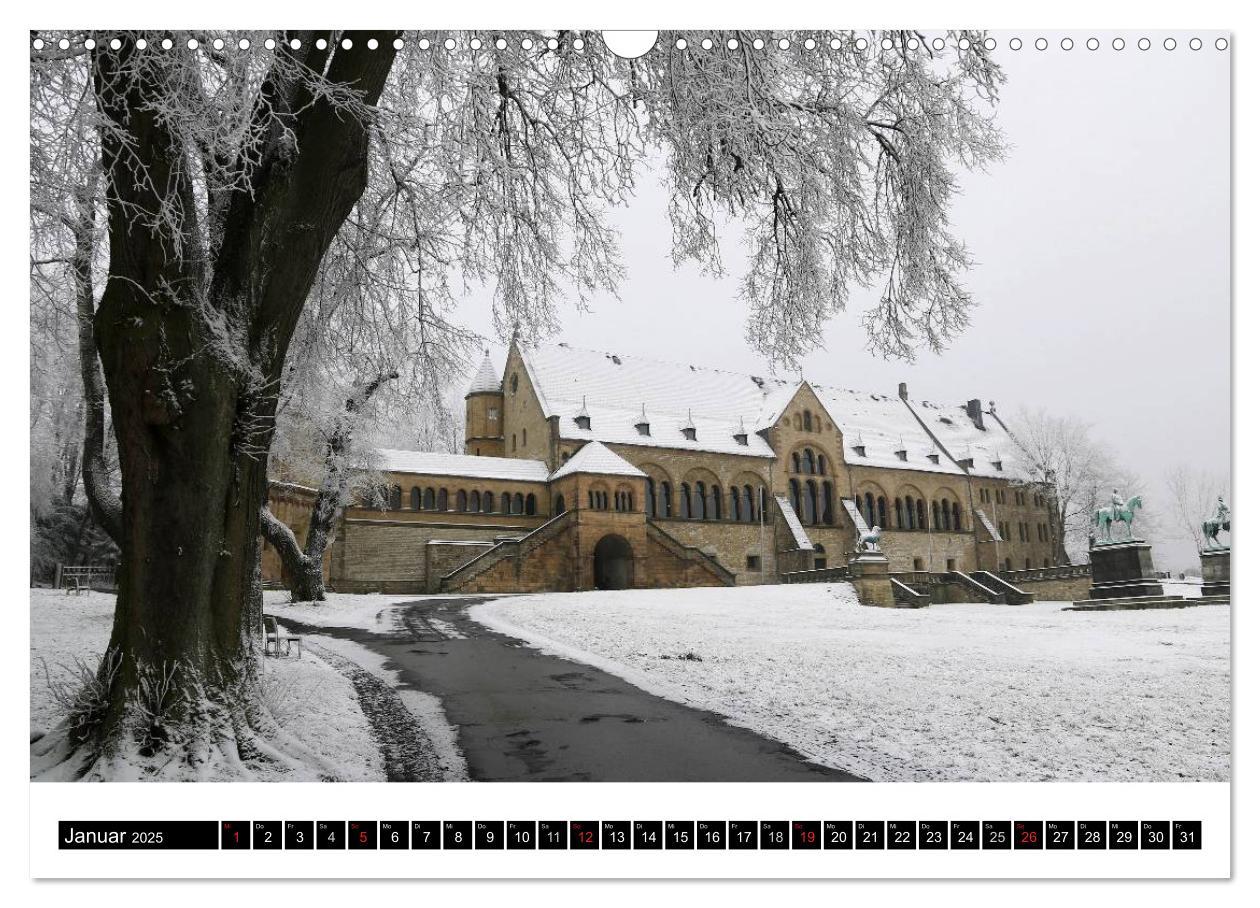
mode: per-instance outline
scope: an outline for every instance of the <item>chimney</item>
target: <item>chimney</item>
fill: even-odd
[[[983,414],[980,399],[970,399],[966,405],[966,411],[968,416],[975,425],[977,429],[984,430]]]
[[[899,396],[903,401],[908,399],[908,388],[906,382],[900,382],[898,386],[898,392]]]

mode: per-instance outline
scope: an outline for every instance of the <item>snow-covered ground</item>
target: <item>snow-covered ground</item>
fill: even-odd
[[[385,781],[383,762],[350,680],[309,651],[302,657],[263,660],[262,696],[285,734],[297,740],[299,757],[291,746],[285,750],[299,762],[288,770],[252,765],[246,768],[221,764],[204,766],[197,778],[202,781],[247,780],[254,781]],[[114,595],[94,592],[71,596],[60,591],[31,589],[31,662],[30,715],[32,737],[46,732],[61,719],[61,711],[47,681],[70,681],[76,673],[76,658],[95,668],[108,643],[113,615]],[[115,780],[126,779],[111,773]]]
[[[463,598],[480,598],[455,595],[428,596],[412,594],[404,595],[328,593],[324,602],[291,602],[287,591],[264,591],[265,611],[282,620],[286,617],[309,625],[360,629],[382,634],[394,631],[398,627],[399,607],[428,599],[441,599],[445,601]],[[447,636],[458,639],[463,636],[452,626],[440,620],[429,618],[430,623]]]
[[[660,696],[720,713],[733,723],[781,740],[811,759],[882,781],[1222,781],[1230,778],[1229,606],[1218,605],[1171,610],[1065,612],[1062,603],[1043,602],[1021,607],[960,604],[913,610],[869,608],[858,604],[849,584],[535,595],[480,604],[469,612],[477,621],[546,651],[602,668]]]

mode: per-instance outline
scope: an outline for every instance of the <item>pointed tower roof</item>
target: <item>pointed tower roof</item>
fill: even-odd
[[[554,480],[579,473],[626,476],[645,478],[646,474],[598,441],[591,441],[585,445],[573,456],[551,475],[550,480]]]
[[[500,377],[494,366],[487,350],[480,366],[468,390],[468,394],[491,392],[498,392],[502,390]]]

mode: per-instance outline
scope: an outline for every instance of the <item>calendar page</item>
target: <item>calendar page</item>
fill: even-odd
[[[53,878],[1227,878],[1231,872],[1231,140],[1233,34],[1227,30],[733,28],[730,15],[689,30],[425,27],[424,13],[397,11],[419,29],[343,30],[36,28],[29,32],[30,874]]]

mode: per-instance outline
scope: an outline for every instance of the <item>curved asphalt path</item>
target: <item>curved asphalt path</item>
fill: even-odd
[[[471,780],[488,781],[862,781],[858,776],[809,763],[786,745],[729,724],[719,715],[659,698],[599,669],[530,649],[522,641],[490,630],[467,617],[467,608],[486,598],[427,599],[393,608],[400,618],[396,631],[384,635],[361,629],[311,626],[282,616],[285,625],[301,632],[347,638],[387,656],[403,687],[411,687],[439,697],[465,756]]]

